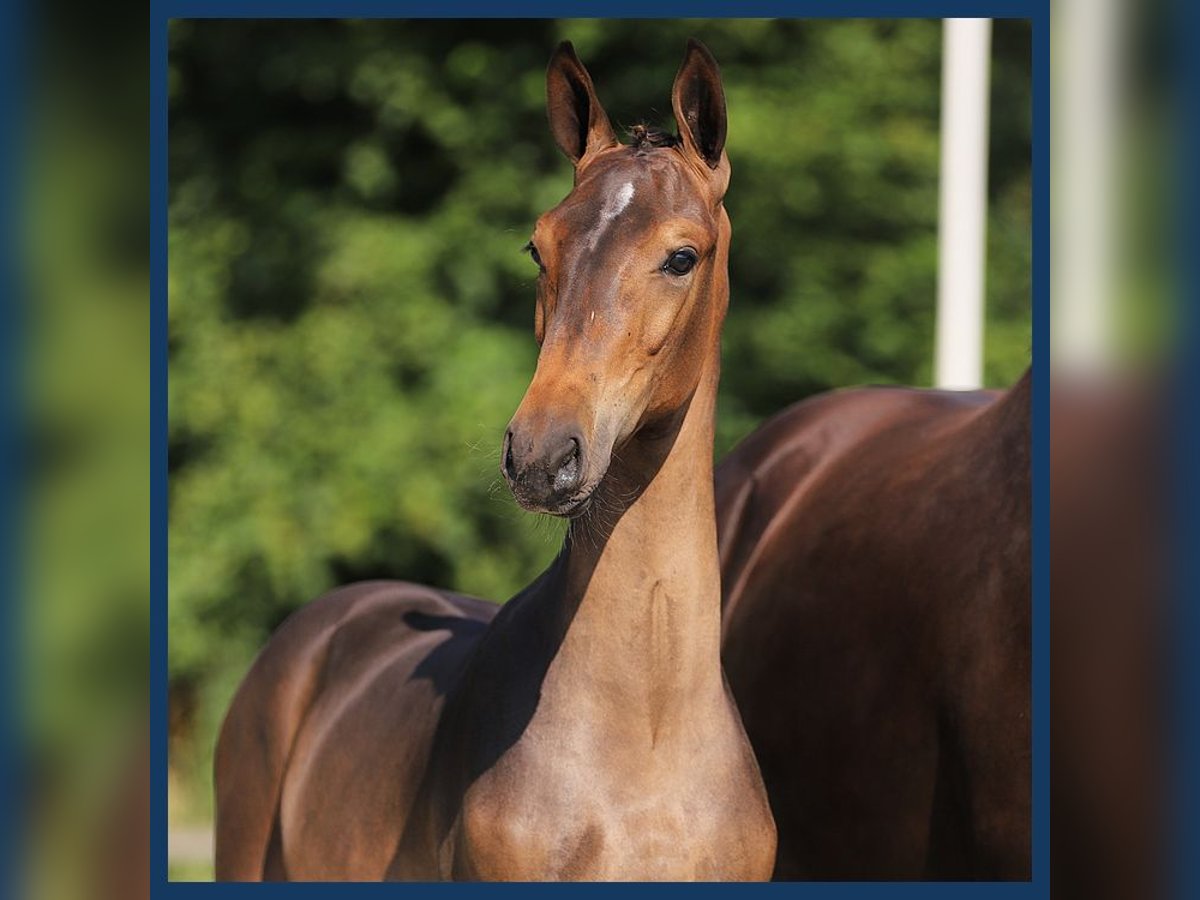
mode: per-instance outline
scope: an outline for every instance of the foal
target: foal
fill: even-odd
[[[731,228],[722,201],[729,180],[724,93],[717,66],[707,49],[691,40],[671,96],[680,137],[640,133],[632,147],[618,143],[586,72],[568,42],[558,48],[547,71],[548,111],[553,138],[575,165],[575,186],[566,199],[539,219],[529,249],[539,271],[534,332],[541,347],[535,376],[503,439],[502,471],[522,507],[571,518],[563,550],[542,576],[502,607],[417,585],[394,582],[361,583],[337,590],[297,612],[271,639],[241,686],[224,725],[216,753],[216,874],[219,879],[766,879],[773,869],[775,833],[759,771],[723,677],[720,661],[720,589],[711,462],[721,329],[728,301],[727,258]]]

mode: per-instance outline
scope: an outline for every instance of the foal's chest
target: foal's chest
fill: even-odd
[[[686,770],[656,778],[651,771],[622,779],[605,772],[575,770],[568,757],[559,771],[545,771],[540,778],[499,767],[472,786],[465,797],[458,835],[455,877],[488,880],[743,880],[765,876],[746,867],[744,847],[757,841],[764,824],[753,820],[727,792],[730,783],[683,776]]]
[[[687,880],[715,878],[720,846],[711,816],[700,810],[689,818],[682,805],[667,803],[648,803],[635,808],[614,809],[603,806],[603,798],[575,798],[575,802],[556,803],[539,807],[530,804],[508,809],[472,802],[465,807],[459,856],[469,865],[471,877],[487,880]]]

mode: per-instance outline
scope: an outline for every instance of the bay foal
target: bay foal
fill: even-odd
[[[541,348],[535,376],[504,437],[501,469],[522,506],[572,519],[562,551],[546,572],[502,608],[431,588],[396,582],[363,583],[336,590],[291,616],[262,652],[234,698],[216,750],[216,874],[219,879],[766,879],[772,871],[776,838],[761,779],[720,666],[720,589],[712,475],[713,434],[720,333],[728,301],[727,258],[731,227],[722,202],[729,178],[724,94],[716,62],[701,44],[690,42],[671,97],[680,137],[638,132],[633,146],[618,143],[586,72],[569,44],[560,45],[548,69],[548,112],[554,139],[575,165],[575,187],[563,202],[539,219],[529,248],[539,268],[535,329]]]
[[[1031,521],[1030,437],[1031,379],[1028,373],[1003,396],[883,387],[834,392],[802,401],[766,423],[734,450],[717,470],[718,519],[724,588],[724,663],[758,759],[780,833],[776,877],[790,879],[1030,878],[1031,847],[1030,687]]]

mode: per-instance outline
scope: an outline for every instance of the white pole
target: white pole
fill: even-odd
[[[1113,287],[1118,270],[1114,226],[1114,183],[1121,69],[1121,5],[1114,0],[1065,0],[1055,5],[1052,16],[1056,70],[1052,83],[1054,117],[1051,136],[1052,203],[1051,314],[1051,360],[1055,366],[1092,373],[1104,369],[1113,352]]]
[[[984,288],[986,251],[987,182],[991,19],[945,19],[943,41],[938,287],[935,362],[935,385],[951,389],[975,389],[982,385]]]

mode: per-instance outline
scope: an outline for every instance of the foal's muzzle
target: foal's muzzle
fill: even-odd
[[[557,430],[538,435],[530,429],[522,429],[514,423],[506,432],[501,457],[501,470],[518,503],[526,510],[568,516],[588,500],[580,491],[584,478],[584,439],[575,430]]]

